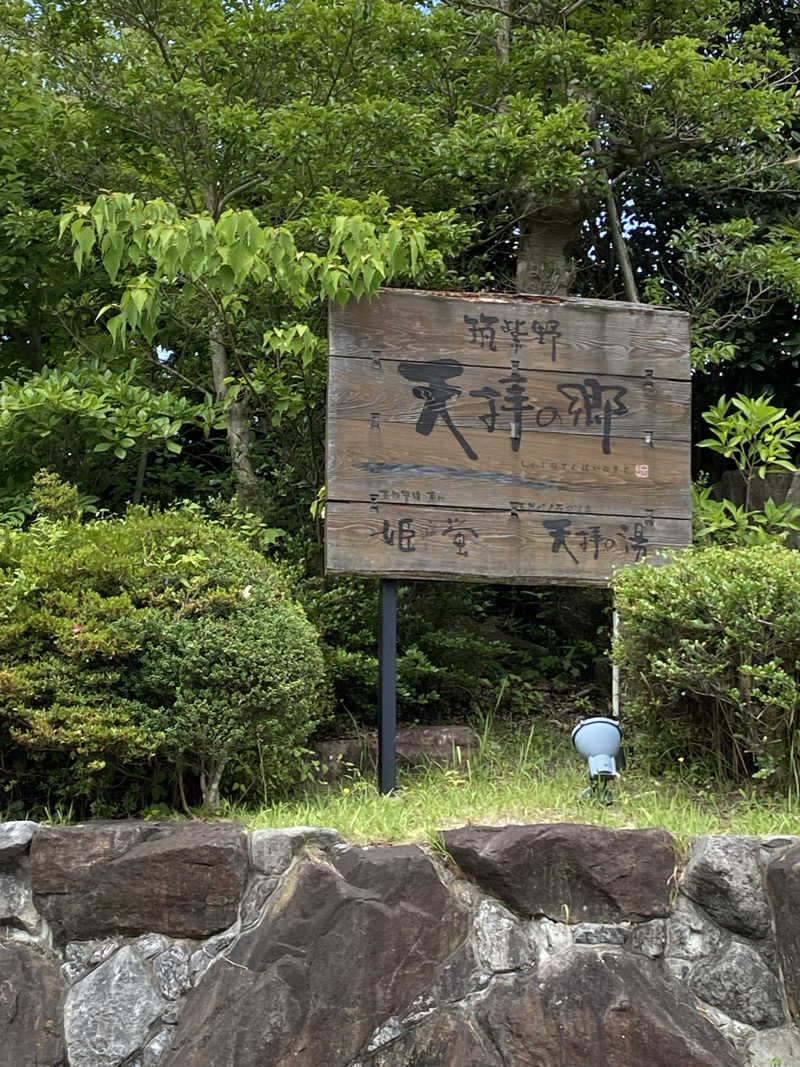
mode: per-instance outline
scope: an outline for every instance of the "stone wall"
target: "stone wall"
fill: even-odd
[[[330,830],[303,828],[249,833],[229,824],[116,822],[54,828],[19,821],[0,826],[0,1067],[426,1067],[798,1067],[800,1057],[800,838],[705,837],[695,841],[683,871],[676,868],[673,839],[663,830],[619,830],[568,824],[450,830],[430,854],[414,846],[352,847]]]

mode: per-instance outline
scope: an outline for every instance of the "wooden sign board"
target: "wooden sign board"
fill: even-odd
[[[374,301],[331,307],[328,403],[326,566],[328,572],[399,578],[461,579],[528,584],[605,584],[616,567],[691,543],[689,322],[686,314],[621,302],[495,294],[454,294],[384,289]]]

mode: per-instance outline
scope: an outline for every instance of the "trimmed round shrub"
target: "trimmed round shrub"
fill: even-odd
[[[295,602],[251,592],[248,602],[219,600],[209,609],[165,618],[155,611],[134,624],[139,652],[134,688],[149,710],[144,718],[150,732],[163,739],[161,749],[178,765],[188,766],[198,774],[205,809],[217,810],[222,776],[233,761],[257,770],[264,791],[291,785],[303,763],[305,740],[319,720],[322,701],[323,660],[313,628]]]
[[[235,759],[237,779],[273,786],[290,782],[302,772],[303,745],[325,708],[324,668],[314,629],[290,594],[284,575],[230,531],[192,505],[158,514],[135,508],[124,518],[86,523],[38,521],[28,530],[0,534],[0,741],[4,746],[5,808],[68,805],[78,814],[108,815],[134,811],[179,797],[184,780],[193,800],[200,792],[207,808],[215,808],[225,773]]]
[[[778,788],[800,791],[799,727],[800,723],[800,553],[776,544],[736,548],[716,547],[689,550],[664,567],[640,566],[620,570],[613,583],[621,623],[614,654],[622,670],[625,693],[624,711],[634,749],[658,772],[680,764],[738,782],[750,777],[767,779]]]

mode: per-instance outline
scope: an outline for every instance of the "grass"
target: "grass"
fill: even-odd
[[[663,827],[675,837],[680,854],[687,854],[690,839],[707,834],[766,835],[800,835],[800,800],[768,794],[762,785],[739,789],[701,781],[679,759],[670,775],[653,778],[634,765],[624,770],[615,787],[611,806],[581,796],[587,785],[587,767],[571,745],[568,731],[555,729],[540,720],[525,729],[495,728],[489,721],[480,738],[479,752],[468,758],[456,750],[452,768],[430,767],[399,772],[399,789],[389,797],[378,794],[375,769],[328,787],[319,785],[260,809],[224,803],[221,815],[241,822],[249,829],[303,825],[332,827],[354,843],[419,843],[435,846],[438,830],[470,824],[489,825],[524,823],[582,822],[619,828]],[[40,821],[63,824],[75,822],[73,810],[61,808],[34,816]],[[170,814],[160,809],[150,817],[166,818]]]
[[[510,823],[583,822],[621,828],[664,827],[676,837],[679,847],[686,848],[690,839],[703,834],[800,834],[800,802],[768,796],[758,789],[721,790],[691,781],[680,763],[669,779],[654,779],[626,770],[614,789],[614,802],[609,806],[580,797],[587,784],[585,766],[566,739],[559,739],[538,725],[524,733],[485,731],[476,757],[457,759],[454,768],[433,767],[400,773],[397,793],[381,796],[374,783],[375,776],[356,777],[335,786],[317,787],[293,799],[279,802],[256,812],[231,809],[227,814],[243,819],[251,829],[299,825],[333,826],[347,839],[357,843],[404,842],[433,843],[437,830],[468,824],[501,825]]]

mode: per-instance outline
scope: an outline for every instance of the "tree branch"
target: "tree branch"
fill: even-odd
[[[455,8],[466,7],[473,10],[477,10],[488,11],[501,16],[507,19],[511,19],[532,26],[541,26],[541,20],[515,12],[510,12],[494,5],[476,0],[443,0],[444,3]]]
[[[573,13],[581,7],[588,0],[573,0],[573,2],[568,4],[559,11],[558,16],[560,19],[565,20]]]
[[[338,63],[322,105],[324,107],[328,105],[331,99],[335,89],[341,77],[346,61],[349,59],[356,33],[356,24],[354,18],[350,29],[345,47],[340,54]]]
[[[184,73],[179,74],[175,69],[163,38],[149,18],[145,9],[140,2],[136,6],[141,16],[141,21],[136,19],[132,20],[139,28],[143,28],[155,43],[161,56],[167,71],[174,84],[178,84]]]
[[[605,197],[609,224],[614,250],[622,275],[627,299],[632,302],[640,303],[629,252],[622,228],[618,211],[614,192],[607,173],[603,170],[606,186],[606,193]]]
[[[194,381],[183,374],[167,362],[163,362],[159,359],[157,354],[153,353],[153,360],[159,370],[164,370],[178,378],[188,385],[200,392],[204,393],[205,395],[213,398],[213,393],[203,385]]]
[[[502,6],[485,2],[485,0],[442,0],[446,5],[458,8],[465,7],[473,10],[488,11],[530,26],[540,27],[547,23],[545,19],[507,10]],[[552,22],[564,22],[577,10],[585,4],[588,0],[573,0],[554,13],[552,17]],[[497,0],[502,4],[505,0]]]
[[[218,210],[222,210],[229,201],[239,194],[251,188],[264,180],[263,176],[259,175],[246,180],[237,186],[225,193],[220,199],[218,203]]]

